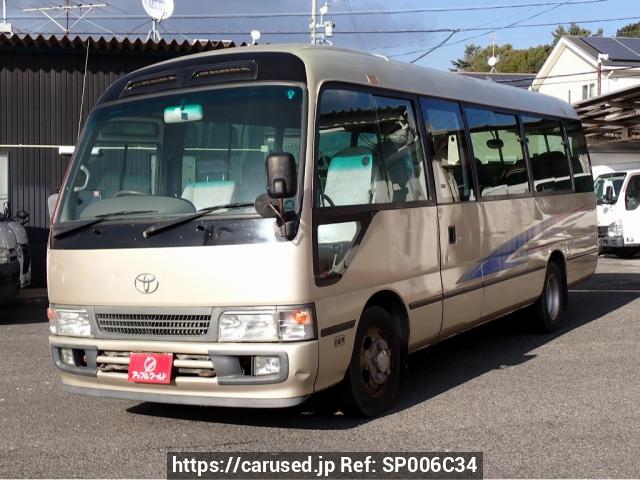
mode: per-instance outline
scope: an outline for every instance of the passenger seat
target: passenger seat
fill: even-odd
[[[197,182],[191,182],[186,185],[182,194],[182,198],[191,202],[195,207],[198,210],[212,206],[228,204],[232,202],[235,189],[235,181],[221,180],[219,181]]]

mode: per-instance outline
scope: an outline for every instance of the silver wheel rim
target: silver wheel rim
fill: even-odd
[[[361,369],[363,382],[369,394],[373,396],[379,396],[391,374],[392,358],[392,352],[382,330],[377,325],[369,328],[362,340],[361,349]]]
[[[547,281],[546,290],[546,297],[547,311],[551,320],[555,320],[559,314],[561,301],[560,297],[561,293],[559,280],[556,275],[550,275]]]

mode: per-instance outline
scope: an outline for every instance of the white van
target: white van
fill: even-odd
[[[640,251],[640,189],[640,169],[612,172],[600,175],[595,182],[595,189],[597,197],[597,210],[599,243],[602,253],[611,252],[621,258],[630,258]]]

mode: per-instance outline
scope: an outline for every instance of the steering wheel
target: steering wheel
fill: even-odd
[[[127,196],[142,196],[147,195],[146,193],[134,190],[122,190],[117,192],[112,196],[114,197]]]
[[[328,204],[332,207],[335,207],[335,203],[333,201],[329,196],[324,193],[323,192],[320,196],[322,200],[323,199],[326,200]]]

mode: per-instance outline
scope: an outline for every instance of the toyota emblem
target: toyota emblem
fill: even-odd
[[[137,290],[141,293],[146,294],[152,294],[159,288],[159,283],[154,274],[148,273],[141,273],[135,278],[134,285]]]

